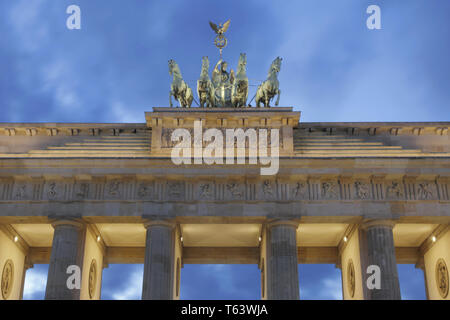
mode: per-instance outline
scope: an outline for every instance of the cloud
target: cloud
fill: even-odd
[[[342,300],[342,289],[341,280],[340,276],[335,276],[331,277],[327,277],[322,279],[316,283],[309,283],[306,285],[302,285],[300,293],[301,294],[300,298],[306,300]]]
[[[104,292],[107,296],[109,296],[114,300],[140,300],[142,296],[142,291],[143,275],[141,267],[136,267],[132,269],[134,269],[124,281],[122,286],[116,285],[110,288]]]
[[[23,298],[26,300],[35,300],[40,298],[44,296],[46,287],[47,277],[47,273],[37,270],[31,269],[27,271],[25,279]]]

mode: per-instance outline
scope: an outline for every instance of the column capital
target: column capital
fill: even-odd
[[[278,219],[269,219],[266,224],[266,227],[269,229],[275,226],[277,226],[281,225],[295,227],[293,228],[297,229],[300,223],[299,223],[298,219],[287,219],[289,218],[283,219],[285,218],[282,218]]]
[[[76,228],[81,230],[82,229],[86,226],[86,224],[83,220],[79,219],[75,219],[67,218],[62,218],[52,219],[50,220],[53,227],[54,228],[63,225],[70,225],[76,227]]]
[[[24,265],[24,269],[27,270],[35,267],[34,266],[34,265],[31,260],[29,256],[27,255],[25,258]]]
[[[360,225],[361,230],[362,229],[365,230],[369,229],[373,227],[387,227],[391,229],[395,226],[396,223],[395,220],[391,219],[364,219]]]
[[[172,229],[176,228],[177,224],[175,220],[176,219],[164,219],[158,218],[156,219],[144,219],[144,226],[147,230],[149,227],[156,226],[164,226]]]

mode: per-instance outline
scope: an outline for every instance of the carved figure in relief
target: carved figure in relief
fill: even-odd
[[[141,198],[143,198],[151,194],[151,187],[144,183],[142,183],[139,185],[138,192],[138,196]]]
[[[87,183],[81,183],[79,187],[79,189],[77,193],[76,194],[77,197],[83,199],[87,197],[88,196],[89,188],[89,184]]]
[[[21,184],[23,185],[19,186],[15,194],[15,199],[20,200],[25,198],[26,194],[26,184]]]
[[[337,197],[337,194],[335,190],[335,186],[334,183],[330,182],[325,182],[323,183],[322,184],[322,198],[327,199],[333,199]]]
[[[305,196],[306,190],[306,184],[302,182],[298,182],[295,187],[293,191],[293,196],[294,198],[301,197],[303,198]]]
[[[361,182],[357,182],[355,183],[356,191],[356,196],[360,199],[365,199],[369,198],[370,193],[368,185]]]
[[[388,185],[387,192],[387,197],[390,198],[399,198],[403,197],[403,192],[399,182],[393,181],[389,187]]]
[[[112,181],[109,185],[109,195],[114,196],[120,196],[120,186],[121,182],[119,181]]]
[[[182,185],[180,182],[176,182],[174,183],[169,183],[168,188],[169,186],[168,192],[169,196],[174,197],[181,197],[182,193]]]
[[[207,199],[211,199],[212,197],[212,189],[210,184],[209,183],[205,183],[200,185],[200,198]]]
[[[239,189],[239,185],[236,183],[229,183],[231,184],[227,184],[227,188],[234,199],[235,198],[240,198],[242,197],[242,193]]]
[[[274,196],[273,192],[272,187],[269,180],[265,180],[263,183],[263,192],[266,197],[272,197]]]
[[[433,197],[433,191],[432,186],[428,183],[420,183],[419,186],[418,190],[420,199],[425,200],[432,199]]]
[[[47,193],[49,198],[52,199],[54,199],[57,195],[56,187],[56,183],[54,182],[53,182],[49,184],[49,188]]]

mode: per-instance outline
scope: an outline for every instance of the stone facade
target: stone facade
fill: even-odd
[[[143,299],[179,299],[180,269],[187,263],[257,263],[261,271],[262,299],[299,299],[296,263],[333,263],[342,269],[344,299],[400,299],[396,264],[413,263],[423,269],[429,299],[448,299],[444,266],[449,266],[450,180],[450,122],[422,123],[304,123],[292,108],[201,109],[156,108],[144,115],[147,122],[136,124],[54,124],[0,123],[0,248],[0,271],[10,259],[14,265],[13,280],[5,273],[4,286],[13,285],[7,299],[19,299],[26,269],[34,263],[50,263],[46,297],[50,299],[100,299],[102,269],[110,263],[145,263]],[[175,129],[186,129],[194,136],[195,123],[202,124],[202,135],[209,129],[216,129],[224,135],[228,129],[279,130],[279,169],[275,175],[260,175],[261,163],[249,164],[249,155],[254,151],[248,141],[241,145],[233,142],[233,150],[244,154],[244,163],[207,164],[203,162],[177,165],[170,158],[174,143],[170,138]],[[66,265],[80,265],[83,280],[80,290],[66,290]],[[382,289],[369,290],[366,285],[369,265],[380,265]],[[283,221],[281,225],[274,225],[272,221]]]

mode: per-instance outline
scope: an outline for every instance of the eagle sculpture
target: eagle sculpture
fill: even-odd
[[[209,22],[209,23],[211,27],[216,33],[216,34],[221,35],[225,33],[229,27],[230,23],[230,19],[223,24],[219,24],[219,27],[215,24],[213,22]]]

